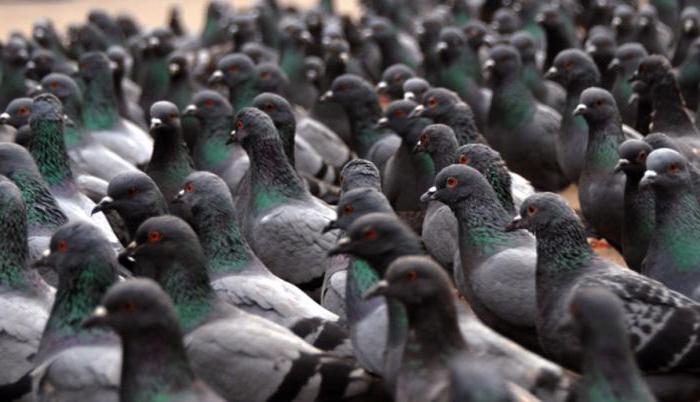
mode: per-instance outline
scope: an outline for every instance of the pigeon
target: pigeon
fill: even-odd
[[[654,195],[651,187],[640,188],[640,182],[646,170],[646,159],[652,151],[652,147],[644,141],[630,139],[619,145],[618,152],[620,158],[616,167],[616,171],[621,171],[626,175],[624,194],[624,219],[622,225],[622,234],[621,238],[622,254],[628,267],[638,272],[641,270],[655,226],[655,210]]]
[[[55,57],[51,51],[40,49],[36,49],[31,54],[31,56],[26,66],[26,77],[34,81],[40,82],[42,78],[50,73],[54,70],[56,63]]]
[[[304,79],[304,56],[311,44],[312,39],[311,35],[301,21],[294,19],[292,20],[283,20],[280,24],[280,40],[278,45],[280,50],[280,59],[279,64],[282,70],[290,80],[288,87],[288,95],[290,102],[301,106],[309,110],[318,95],[317,90]]]
[[[562,115],[560,134],[556,144],[557,160],[568,179],[573,182],[577,182],[583,169],[588,139],[588,128],[585,118],[572,114],[579,103],[580,94],[587,88],[598,85],[600,81],[600,74],[592,58],[580,49],[567,49],[558,54],[554,60],[553,65],[544,76],[560,84],[566,89],[566,107]]]
[[[135,260],[134,274],[157,280],[172,300],[184,335],[185,348],[195,374],[229,401],[263,401],[282,397],[308,401],[327,398],[332,400],[361,395],[368,391],[373,381],[361,370],[355,368],[352,364],[327,355],[296,336],[289,330],[272,322],[245,312],[218,298],[209,282],[206,265],[206,258],[193,229],[181,219],[170,216],[150,218],[139,227],[134,245],[124,253]],[[333,379],[339,385],[329,388],[322,385]]]
[[[640,7],[638,17],[638,23],[639,27],[636,40],[645,47],[649,54],[656,54],[666,56],[669,50],[673,35],[672,31],[659,20],[658,14],[656,9],[653,5],[645,4]]]
[[[574,294],[571,301],[570,308],[582,347],[582,377],[578,393],[578,401],[591,402],[603,399],[622,401],[641,401],[652,402],[656,400],[645,382],[632,356],[630,344],[626,332],[624,304],[619,297],[607,290],[593,287],[581,289]]]
[[[369,22],[370,38],[380,49],[382,57],[382,70],[385,70],[391,66],[398,63],[402,63],[411,68],[416,69],[420,64],[421,55],[418,48],[414,43],[410,43],[406,38],[402,37],[398,29],[389,19],[382,17],[374,17]]]
[[[616,74],[615,70],[609,70],[608,67],[615,56],[616,50],[616,44],[614,38],[614,33],[606,26],[597,26],[589,29],[588,36],[585,45],[585,50],[594,61],[601,75],[600,86],[606,90],[610,90],[615,80]]]
[[[514,10],[508,7],[502,7],[497,9],[493,16],[491,23],[491,28],[495,30],[504,42],[509,40],[510,36],[520,28],[522,23],[520,18]]]
[[[639,64],[648,55],[644,47],[637,43],[628,43],[618,47],[615,53],[615,56],[608,66],[608,69],[616,72],[617,77],[610,91],[614,96],[624,123],[633,127],[643,133],[648,132],[648,123],[644,126],[637,125],[638,117],[638,107],[637,102],[632,102],[633,90],[629,80],[637,69]]]
[[[450,387],[451,397],[450,402],[477,402],[481,401],[504,402],[516,402],[517,400],[507,382],[501,377],[496,368],[481,359],[476,360],[470,358],[469,352],[464,352],[454,357],[449,361],[450,378]]]
[[[381,81],[376,85],[377,92],[381,95],[386,95],[392,100],[398,100],[404,98],[403,84],[409,79],[417,76],[414,70],[404,64],[398,63],[400,64],[395,64],[386,68],[382,74]]]
[[[283,153],[282,142],[269,116],[257,109],[247,108],[238,112],[235,118],[235,129],[230,139],[241,144],[248,154],[251,162],[250,171],[249,198],[239,206],[241,225],[243,233],[255,253],[274,274],[308,292],[314,292],[321,287],[327,260],[326,253],[333,247],[333,233],[321,234],[323,227],[335,217],[332,209],[310,195]]]
[[[143,35],[144,45],[137,53],[140,60],[134,73],[135,81],[142,90],[138,100],[138,102],[143,111],[147,111],[152,104],[164,98],[167,92],[170,77],[167,73],[167,68],[168,64],[167,57],[175,48],[175,36],[168,28],[158,27]],[[146,112],[146,119],[153,117]]]
[[[109,327],[119,334],[123,345],[123,351],[119,390],[120,401],[154,401],[163,399],[187,402],[201,401],[212,402],[225,401],[200,380],[196,379],[187,356],[173,303],[159,286],[150,279],[138,278],[116,284],[110,288],[92,314],[84,320],[82,325],[87,328]]]
[[[113,45],[108,48],[106,53],[110,61],[110,67],[113,67],[112,77],[113,76],[114,93],[117,98],[119,114],[124,118],[135,124],[143,130],[147,129],[144,111],[136,101],[141,93],[141,89],[127,75],[129,67],[132,61],[129,53],[122,47],[118,45]]]
[[[680,20],[678,25],[668,25],[671,26],[677,26],[681,28],[675,40],[676,42],[671,59],[671,63],[675,67],[679,66],[686,58],[688,49],[691,44],[700,34],[700,12],[696,6],[686,6],[680,14]]]
[[[5,110],[0,116],[0,128],[3,128],[8,125],[15,129],[15,133],[9,132],[4,134],[11,139],[14,137],[14,142],[26,147],[27,147],[31,138],[31,130],[28,125],[29,117],[31,114],[32,98],[19,97],[21,98],[16,98],[10,102]],[[10,141],[2,141],[5,142],[12,142]]]
[[[435,186],[430,188],[422,198],[428,200],[436,200],[448,205],[456,217],[459,231],[458,247],[461,260],[461,272],[454,272],[456,283],[478,317],[487,325],[531,350],[539,350],[535,326],[536,314],[535,279],[536,256],[534,237],[524,233],[505,233],[505,227],[512,217],[500,203],[495,191],[478,171],[468,166],[457,164],[444,169],[435,177]],[[502,288],[493,286],[502,283]]]
[[[581,345],[576,336],[568,304],[578,290],[589,287],[604,288],[622,299],[625,313],[625,327],[640,368],[644,372],[686,372],[696,370],[698,347],[695,335],[697,331],[692,323],[699,320],[700,306],[696,302],[666,287],[659,282],[618,266],[597,256],[587,242],[584,229],[578,217],[560,196],[550,193],[539,193],[528,198],[522,206],[519,215],[508,226],[508,230],[527,229],[533,232],[537,239],[537,325],[542,347],[546,354],[561,364],[574,369],[581,366]],[[692,324],[688,326],[682,325],[672,332],[668,331],[670,325],[677,325],[682,322]]]
[[[226,56],[220,59],[217,64],[217,68],[211,76],[209,80],[209,84],[222,83],[229,89],[229,101],[234,110],[241,110],[242,108],[251,106],[253,98],[257,95],[257,73],[253,61],[246,55],[239,53],[235,53]]]
[[[520,55],[522,63],[522,73],[524,82],[538,101],[552,108],[561,114],[565,110],[565,105],[566,91],[558,84],[550,80],[545,80],[537,64],[537,46],[534,36],[530,33],[526,31],[518,31],[510,39],[510,43],[517,49]]]
[[[457,137],[459,145],[470,143],[486,143],[486,141],[477,128],[473,112],[469,105],[461,101],[455,93],[443,88],[434,88],[425,92],[422,98],[422,102],[416,108],[411,115],[413,117],[423,117],[432,119],[434,123],[443,124],[451,127]]]
[[[29,55],[26,42],[18,37],[14,37],[9,40],[0,50],[2,57],[2,63],[0,63],[3,73],[2,81],[0,81],[0,110],[4,110],[13,99],[25,96],[28,88],[25,76],[26,65]]]
[[[236,191],[249,165],[248,156],[240,145],[226,145],[233,126],[234,111],[227,100],[216,92],[209,90],[202,90],[194,95],[192,103],[188,105],[183,113],[184,116],[194,116],[198,119],[201,129],[194,146],[191,150],[195,169],[215,173],[224,179],[232,193]]]
[[[27,227],[26,208],[20,191],[14,183],[4,177],[0,177],[0,234],[3,247],[0,256],[0,310],[3,316],[0,340],[0,347],[5,353],[0,371],[0,384],[12,383],[20,379],[26,372],[32,368],[31,361],[38,348],[41,337],[53,300],[53,290],[41,278],[36,270],[29,267],[29,250],[27,242]]]
[[[175,105],[167,101],[159,101],[152,105],[150,111],[151,120],[150,125],[150,130],[155,140],[153,148],[153,152],[145,172],[156,183],[164,198],[170,203],[181,187],[183,181],[193,170],[193,161],[185,144],[182,135],[179,111]]]
[[[65,142],[63,137],[64,125],[64,119],[61,102],[54,96],[50,94],[41,94],[34,98],[29,122],[32,133],[32,138],[29,149],[30,154],[36,162],[38,169],[60,207],[70,220],[80,220],[89,222],[99,228],[108,239],[114,244],[119,243],[104,215],[90,216],[95,203],[79,191],[74,175],[69,165]]]
[[[118,113],[118,104],[113,86],[113,81],[108,58],[104,53],[96,52],[89,52],[80,57],[80,68],[79,75],[84,84],[84,91],[83,124],[93,137],[97,141],[134,165],[141,166],[146,165],[152,152],[153,141],[148,134],[130,122],[120,117]]]
[[[339,178],[342,193],[356,188],[369,187],[381,191],[381,178],[378,168],[370,161],[359,158],[352,160],[345,165],[341,171]]]
[[[548,4],[550,5],[544,6],[536,18],[545,33],[547,47],[546,56],[543,66],[545,71],[551,68],[554,64],[555,58],[563,51],[567,49],[579,47],[579,41],[576,34],[574,25],[565,11],[556,4]]]
[[[498,45],[492,49],[489,60],[484,65],[490,71],[494,91],[490,110],[487,137],[490,145],[499,151],[510,168],[530,180],[536,189],[545,190],[560,190],[569,182],[564,176],[557,162],[555,152],[555,142],[559,134],[560,116],[553,110],[538,104],[523,82],[520,76],[521,61],[518,53],[512,46]]]
[[[431,88],[430,84],[425,79],[418,77],[414,77],[407,80],[403,83],[403,87],[404,99],[407,100],[413,101],[417,103],[422,103],[423,95]]]
[[[574,115],[585,117],[589,129],[587,145],[583,167],[578,182],[578,193],[583,217],[597,235],[606,239],[610,244],[619,249],[621,248],[621,229],[624,218],[624,201],[625,175],[615,169],[619,156],[617,149],[624,140],[624,135],[622,131],[622,122],[614,98],[610,93],[600,88],[592,87],[583,91],[580,97],[580,103],[574,111]]]
[[[637,20],[638,16],[635,10],[630,5],[622,3],[616,6],[614,11],[613,18],[611,22],[614,32],[615,30],[616,41],[618,46],[627,43],[636,42],[638,27]]]
[[[687,108],[697,111],[698,105],[698,86],[700,83],[700,74],[697,73],[700,61],[700,40],[695,39],[688,49],[688,54],[685,60],[678,66],[677,77],[678,85],[683,99]]]
[[[696,253],[691,239],[700,228],[700,204],[692,190],[693,186],[688,162],[682,155],[672,149],[662,148],[649,153],[646,162],[646,170],[640,182],[640,188],[650,187],[654,192],[655,222],[646,255],[642,264],[642,273],[663,283],[670,288],[696,300],[700,300],[700,278],[697,273],[700,268],[700,254]]]
[[[298,288],[274,276],[257,257],[244,239],[235,219],[232,198],[223,181],[217,176],[208,172],[193,172],[184,181],[183,189],[176,195],[175,202],[183,204],[191,211],[193,227],[197,233],[207,260],[207,268],[212,282],[212,286],[219,296],[246,312],[257,315],[288,327],[305,318],[319,318],[329,321],[336,321],[339,317],[322,308]]]
[[[53,267],[60,275],[54,303],[37,352],[33,359],[34,367],[31,373],[34,393],[38,399],[60,401],[83,400],[118,401],[119,369],[121,362],[121,348],[117,339],[111,332],[103,329],[85,329],[80,323],[96,308],[107,289],[117,281],[117,265],[114,252],[109,242],[95,226],[76,221],[62,227],[52,236],[50,248],[41,262]]]
[[[107,213],[112,211],[116,212],[125,224],[130,239],[133,239],[140,224],[149,218],[168,214],[169,210],[168,205],[155,182],[144,172],[129,172],[118,175],[110,181],[106,195],[95,207],[91,213],[102,212]]]

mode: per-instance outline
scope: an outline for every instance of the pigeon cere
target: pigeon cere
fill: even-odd
[[[0,6],[0,402],[700,402],[700,0],[123,0],[4,0]]]

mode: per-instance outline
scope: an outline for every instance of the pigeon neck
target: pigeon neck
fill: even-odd
[[[675,76],[670,72],[664,74],[652,87],[652,99],[654,111],[652,115],[652,122],[654,131],[658,131],[666,133],[670,136],[677,136],[689,133],[696,133],[697,130],[684,109],[684,103]]]
[[[251,249],[243,237],[236,221],[231,199],[227,200],[219,200],[203,208],[193,208],[193,215],[204,253],[208,261],[208,270],[212,278],[223,274],[243,272],[249,268],[255,257]]]
[[[167,271],[162,273],[159,283],[172,299],[182,328],[186,332],[194,328],[213,310],[216,299],[215,294],[210,284],[206,266],[206,260],[202,253],[195,252],[187,261],[169,260]]]
[[[176,160],[187,159],[187,150],[184,146],[181,130],[179,126],[167,126],[156,129],[153,133],[154,141],[153,152],[150,163],[154,165],[166,165],[170,166]]]
[[[55,120],[33,119],[30,123],[33,137],[29,147],[30,152],[35,161],[42,176],[49,186],[54,186],[60,184],[72,184],[73,180],[73,175],[69,165],[68,160],[63,133],[63,122],[59,120]]]
[[[367,311],[373,310],[378,303],[376,300],[363,300],[364,293],[380,280],[379,276],[370,266],[366,261],[356,257],[350,257],[348,268],[348,279],[346,283],[346,297],[347,315],[349,323],[355,323],[362,319]]]
[[[447,125],[453,129],[459,146],[474,143],[481,143],[483,141],[476,125],[473,112],[466,104],[458,104],[449,113],[444,116],[444,119],[436,119],[436,122]]]
[[[700,250],[692,246],[700,231],[700,205],[691,190],[687,185],[685,189],[675,189],[668,191],[657,190],[655,207],[656,211],[656,231],[652,238],[652,243],[649,248],[649,254],[662,250],[669,255],[673,263],[673,269],[678,272],[688,272],[700,269]]]
[[[113,89],[113,79],[111,73],[102,74],[98,77],[93,77],[88,84],[85,93],[85,99],[83,111],[83,122],[85,127],[89,130],[107,130],[112,128],[119,121],[118,108],[118,101]]]
[[[63,103],[63,109],[69,120],[66,121],[64,125],[64,141],[66,146],[70,148],[80,143],[84,138],[84,129],[81,118],[82,112],[82,108],[76,100],[66,99]]]
[[[249,154],[251,166],[251,180],[255,210],[262,211],[285,203],[290,199],[304,200],[310,198],[297,174],[293,169],[284,153],[280,138],[275,134],[267,137],[257,139],[253,145],[245,148]]]
[[[168,62],[166,57],[167,51],[164,54],[162,49],[158,49],[160,50],[146,57],[146,60],[142,60],[142,66],[144,67],[142,81],[147,90],[146,94],[152,98],[152,102],[162,99],[165,95],[169,86],[170,78],[168,67]]]
[[[505,166],[494,166],[490,165],[484,170],[483,174],[493,189],[501,205],[510,216],[516,215],[516,212],[512,196],[511,187],[511,177]]]
[[[565,218],[552,223],[546,228],[535,233],[537,242],[537,277],[556,276],[560,274],[579,271],[587,261],[595,256],[587,240],[585,231],[580,222],[572,218],[568,219]]]
[[[27,285],[26,268],[26,262],[28,254],[26,215],[25,209],[19,204],[7,205],[2,211],[3,215],[0,221],[0,242],[3,246],[0,249],[0,284],[12,288],[22,288]]]
[[[234,87],[229,87],[229,100],[235,111],[241,110],[252,105],[254,97],[257,96],[257,92],[255,88],[256,82],[255,78],[251,78],[239,83]]]
[[[502,206],[493,192],[481,195],[472,194],[456,202],[451,208],[458,221],[461,257],[485,257],[501,249],[514,234],[505,232],[505,228],[509,222],[509,215]]]
[[[0,88],[3,92],[3,95],[8,94],[13,94],[18,97],[22,96],[26,93],[25,74],[24,68],[19,68],[8,62],[6,63],[1,63],[0,68],[3,67],[3,80],[0,86]],[[13,96],[8,99],[13,99]]]
[[[640,245],[646,249],[655,227],[654,197],[653,190],[648,188],[642,189],[638,187],[643,174],[643,170],[638,172],[626,172],[626,177],[624,195],[624,206],[625,210],[623,228],[623,233],[627,233],[631,234],[630,238],[636,239],[632,244]]]
[[[584,170],[591,172],[599,172],[601,171],[613,173],[619,159],[618,146],[625,139],[622,130],[622,122],[618,115],[614,118],[601,122],[588,122],[589,128],[589,139],[586,152],[585,165]]]
[[[460,53],[451,58],[452,60],[443,60],[443,68],[440,72],[440,85],[456,90],[460,92],[465,91],[470,91],[476,88],[476,80],[480,78],[480,65],[474,58],[469,48],[465,46],[466,51]]]
[[[378,131],[375,127],[376,122],[381,118],[382,111],[379,105],[377,96],[373,92],[365,95],[366,101],[351,105],[345,109],[348,115],[351,126],[353,147],[361,157],[365,157],[374,143],[378,141],[382,137],[382,133]]]
[[[304,78],[304,64],[305,54],[304,50],[299,48],[293,44],[288,43],[285,47],[283,43],[280,65],[281,70],[285,73],[291,82],[303,82]]]
[[[435,167],[435,172],[439,172],[446,167],[449,166],[455,162],[456,154],[456,147],[454,147],[454,144],[448,144],[446,143],[439,147],[435,151],[430,153],[433,163]]]
[[[55,199],[41,178],[36,175],[29,173],[15,173],[9,176],[18,186],[22,194],[22,197],[27,207],[27,223],[29,227],[40,227],[46,229],[56,229],[68,221],[67,217],[58,206]]]
[[[445,289],[442,295],[437,295],[421,302],[407,307],[408,323],[409,328],[404,353],[404,364],[410,364],[414,362],[423,362],[439,360],[446,363],[454,354],[466,349],[467,347],[459,329],[454,301],[449,290]]]
[[[288,160],[291,166],[294,167],[295,165],[295,144],[296,122],[293,118],[286,122],[280,122],[275,125],[277,129],[282,143],[283,149]]]
[[[514,72],[503,79],[496,82],[494,87],[491,107],[489,113],[489,120],[507,129],[518,129],[523,124],[528,122],[534,115],[536,109],[536,105],[531,93],[527,88],[520,78],[518,72]]]
[[[124,402],[137,402],[151,400],[167,399],[167,395],[184,389],[191,385],[194,380],[194,375],[190,367],[183,344],[181,331],[174,329],[163,331],[148,330],[126,335],[122,338],[123,356],[120,393],[120,400]]]
[[[215,166],[223,162],[228,159],[231,152],[231,147],[226,144],[233,129],[233,119],[231,115],[226,114],[213,116],[199,120],[202,124],[202,134],[195,143],[193,154],[198,169],[204,170],[208,167]]]

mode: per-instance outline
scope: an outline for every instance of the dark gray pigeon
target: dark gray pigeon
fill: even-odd
[[[410,117],[423,117],[432,119],[434,123],[445,124],[453,129],[457,138],[459,145],[470,143],[486,143],[486,141],[478,129],[474,118],[474,114],[470,106],[462,101],[456,93],[444,88],[433,88],[428,90],[423,94],[421,102],[412,113]]]
[[[377,92],[381,95],[386,95],[392,100],[399,100],[404,98],[403,84],[408,80],[415,77],[416,75],[415,71],[411,68],[404,64],[399,63],[390,66],[383,71],[381,81],[376,85]]]
[[[187,357],[174,305],[167,295],[156,283],[149,279],[138,278],[115,284],[108,291],[103,298],[101,303],[83,323],[86,328],[109,327],[118,333],[122,341],[123,351],[119,391],[119,397],[121,402],[140,402],[162,400],[169,400],[181,402],[223,402],[224,400],[208,388],[206,384],[196,379]]]
[[[590,287],[604,288],[622,299],[625,312],[625,326],[640,369],[645,372],[685,372],[697,370],[700,347],[695,323],[700,322],[700,305],[691,299],[669,289],[659,282],[618,266],[596,255],[587,241],[584,229],[579,219],[563,198],[551,193],[539,193],[530,197],[521,207],[520,216],[509,223],[508,230],[527,229],[533,232],[537,239],[537,325],[541,344],[546,354],[567,367],[578,368],[582,362],[582,349],[574,328],[568,305],[574,294],[580,289]]]
[[[655,217],[654,229],[645,258],[642,264],[642,273],[663,283],[670,288],[696,300],[700,300],[700,253],[693,239],[700,234],[700,203],[692,190],[693,186],[690,171],[691,167],[685,158],[675,150],[661,148],[650,153],[646,161],[646,171],[640,182],[640,187],[651,187],[654,193]]]
[[[339,179],[341,187],[341,192],[345,192],[355,188],[366,187],[374,188],[381,191],[381,178],[378,168],[370,161],[359,158],[351,161],[346,164],[341,171]]]
[[[418,77],[407,79],[403,84],[404,99],[413,101],[417,103],[422,103],[423,96],[431,87],[429,82],[422,78]]]
[[[605,289],[585,288],[578,291],[572,299],[570,307],[583,349],[582,377],[578,393],[578,402],[597,402],[601,400],[613,400],[623,402],[652,402],[656,400],[644,381],[631,353],[630,343],[626,333],[625,314],[622,299]]]

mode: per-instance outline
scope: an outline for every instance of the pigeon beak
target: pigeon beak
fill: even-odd
[[[614,169],[614,172],[619,172],[623,170],[624,168],[630,164],[629,160],[622,158],[623,159],[619,159],[617,164]]]
[[[436,51],[440,53],[446,51],[448,48],[449,47],[447,43],[443,41],[441,41],[437,43],[436,47]]]
[[[558,69],[554,66],[553,66],[545,73],[544,78],[552,80],[556,79],[558,76]]]
[[[183,112],[183,116],[196,116],[198,109],[196,105],[192,104],[190,104],[185,108]]]
[[[428,202],[436,199],[437,189],[435,186],[431,186],[425,193],[421,195],[420,200],[422,202]]]
[[[421,117],[423,114],[425,110],[425,107],[421,104],[419,104],[409,113],[408,118],[412,118]]]
[[[311,44],[313,41],[313,39],[311,35],[308,31],[303,31],[300,36],[301,40],[306,44]]]
[[[163,123],[161,119],[157,118],[151,118],[150,125],[150,130],[161,127],[163,126]]]
[[[412,150],[413,153],[416,153],[425,152],[425,148],[420,140],[419,139]]]
[[[340,228],[337,226],[337,222],[336,220],[332,220],[322,229],[322,233],[324,234],[328,232]]]
[[[387,117],[383,117],[379,119],[376,124],[375,127],[380,129],[389,127],[388,126],[388,123],[389,121]]]
[[[635,92],[634,91],[628,100],[628,104],[631,105],[637,103],[639,99],[639,94]]]
[[[333,100],[334,94],[332,90],[330,90],[321,95],[322,96],[318,99],[322,102],[325,102]]]
[[[228,139],[226,142],[226,145],[229,145],[240,142],[239,141],[239,139],[237,135],[237,130],[235,129],[233,130],[232,130]]]
[[[507,232],[514,231],[519,229],[523,229],[523,221],[522,216],[518,215],[507,225],[505,229]]]
[[[111,71],[113,71],[117,70],[118,66],[118,64],[114,61],[110,60],[109,65]]]
[[[173,75],[177,74],[180,70],[180,66],[176,63],[170,63],[168,66],[168,70],[171,75]]]
[[[645,27],[649,25],[649,19],[645,17],[641,17],[639,20],[639,23],[641,27]]]
[[[308,81],[315,81],[318,77],[318,75],[316,71],[314,70],[308,70],[305,75]]]
[[[339,56],[340,60],[344,62],[342,63],[347,63],[349,60],[349,54],[346,52],[341,52]]]
[[[132,241],[118,256],[119,263],[126,267],[130,269],[132,268],[136,261],[134,256],[138,248],[138,244],[134,241]]]
[[[151,47],[155,47],[159,45],[160,44],[160,40],[156,37],[150,37],[148,40],[148,45]]]
[[[595,45],[589,44],[590,45],[586,46],[586,52],[591,54],[596,52],[597,51],[597,47]]]
[[[416,98],[414,93],[409,91],[404,93],[404,100],[415,101]]]
[[[352,243],[349,237],[344,237],[339,239],[335,247],[328,252],[328,256],[333,256],[341,254],[346,254],[352,250]]]
[[[621,25],[622,23],[622,19],[618,16],[617,16],[613,18],[611,23],[613,27],[617,27]]]
[[[483,37],[483,41],[486,46],[491,47],[496,43],[496,40],[494,36],[488,34]]]
[[[610,71],[616,71],[619,69],[620,65],[620,61],[618,58],[614,58],[609,64],[606,68]]]
[[[91,212],[91,216],[99,212],[103,212],[109,210],[112,206],[114,201],[112,197],[108,196],[105,196],[93,209]]]
[[[218,84],[222,82],[223,82],[224,76],[223,72],[221,70],[217,70],[213,72],[208,81],[209,86],[210,85]]]
[[[0,125],[5,125],[9,124],[10,118],[11,117],[8,112],[3,112],[5,113],[0,114]]]
[[[628,82],[633,83],[631,82],[639,81],[639,76],[637,72],[635,71],[632,75],[628,80]]]
[[[100,305],[95,308],[95,309],[81,324],[83,328],[88,328],[103,327],[108,325],[109,315],[107,310],[104,306]]]
[[[385,296],[389,287],[389,283],[385,280],[381,280],[378,282],[364,293],[362,296],[364,300],[380,296]]]
[[[29,70],[34,70],[36,67],[36,63],[33,61],[31,60],[26,63],[26,68]]]
[[[51,251],[50,249],[46,249],[41,255],[39,259],[38,259],[32,263],[32,267],[36,268],[37,267],[44,267],[51,266],[50,259],[51,255]]]
[[[684,32],[688,33],[694,29],[695,27],[695,22],[691,19],[684,21],[683,28]]]
[[[574,109],[573,114],[575,116],[579,116],[584,115],[587,111],[588,109],[586,105],[584,104],[580,104]]]
[[[495,62],[493,59],[489,59],[484,63],[483,67],[483,71],[488,72],[492,71],[495,66]]]
[[[652,170],[646,170],[639,184],[640,188],[645,188],[652,185],[657,179],[658,173]]]
[[[180,190],[173,198],[172,202],[175,204],[182,204],[183,202],[183,198],[185,195],[185,190],[183,189],[184,190]]]
[[[384,81],[380,81],[376,86],[376,92],[382,94],[386,92],[388,88],[388,84]]]
[[[537,15],[535,19],[537,23],[541,24],[542,23],[545,21],[545,16],[541,13]]]

